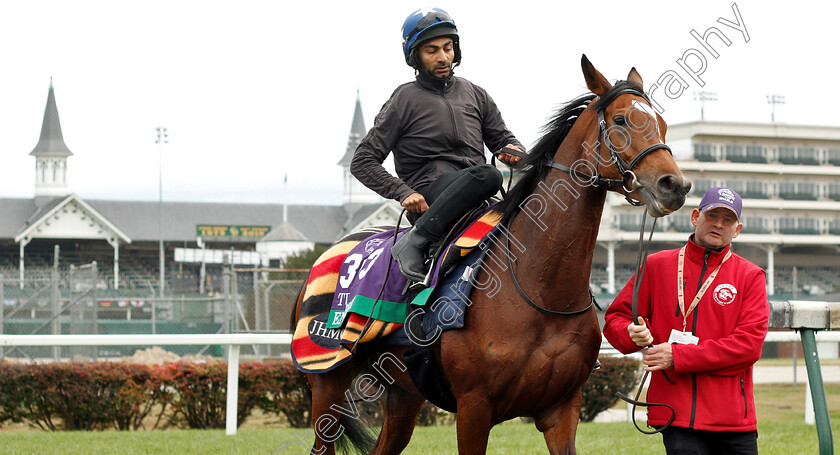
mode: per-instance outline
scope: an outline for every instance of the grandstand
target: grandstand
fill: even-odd
[[[840,293],[840,155],[840,129],[836,127],[797,125],[698,121],[670,126],[666,138],[680,167],[693,182],[693,188],[683,209],[658,221],[653,239],[652,251],[679,246],[693,230],[689,216],[706,190],[714,186],[729,186],[741,194],[744,201],[742,234],[733,242],[733,250],[767,270],[769,295],[778,299]],[[610,194],[603,216],[592,274],[593,289],[601,292],[606,297],[613,294],[630,278],[636,257],[642,209],[630,207],[620,196]]]
[[[344,234],[366,226],[395,224],[401,208],[393,201],[384,201],[357,182],[349,172],[350,157],[366,131],[358,98],[346,150],[338,164],[344,168],[343,204],[339,206],[87,200],[73,194],[67,184],[68,161],[73,155],[63,141],[54,92],[50,86],[40,140],[31,154],[36,160],[35,197],[26,199],[0,198],[0,296],[7,311],[0,316],[49,318],[51,297],[46,289],[57,273],[63,285],[60,298],[73,298],[71,277],[78,268],[96,262],[97,277],[93,280],[101,319],[143,320],[154,319],[146,304],[162,294],[171,297],[209,297],[224,292],[225,261],[243,269],[278,266],[287,254],[334,242]],[[688,216],[708,187],[720,185],[733,186],[744,198],[744,230],[733,244],[733,250],[767,270],[770,298],[818,296],[840,291],[840,129],[834,127],[701,121],[670,126],[667,139],[679,164],[695,185],[683,209],[657,222],[651,251],[678,247],[694,229]],[[609,301],[633,274],[643,209],[628,205],[621,195],[608,194],[591,271],[591,287],[599,300]],[[257,306],[276,304],[262,301],[256,290],[268,278],[249,272],[237,273],[240,289],[253,289],[253,308],[242,310],[241,320],[250,327],[281,328],[277,320],[287,321],[287,316],[258,316]],[[192,306],[171,300],[161,314],[180,323],[217,323],[224,318],[213,302]],[[159,242],[164,244],[164,279],[161,284]],[[286,294],[294,293],[288,283],[281,286]],[[158,219],[166,220],[159,231]]]

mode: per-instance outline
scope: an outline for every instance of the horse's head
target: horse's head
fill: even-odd
[[[643,81],[636,69],[631,69],[626,81],[620,81],[614,86],[598,71],[584,55],[581,62],[584,76],[588,87],[597,97],[586,110],[585,115],[597,115],[598,128],[589,128],[585,144],[597,144],[597,148],[587,150],[588,155],[597,155],[596,169],[604,179],[612,179],[616,182],[621,181],[620,185],[607,185],[613,190],[622,190],[627,197],[645,203],[650,215],[656,217],[664,216],[681,208],[691,187],[691,182],[682,172],[673,159],[670,148],[663,143],[667,126],[660,115],[655,111],[643,90]]]

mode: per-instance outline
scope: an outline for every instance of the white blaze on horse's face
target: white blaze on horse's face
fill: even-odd
[[[644,137],[647,141],[653,139],[660,143],[664,143],[664,139],[662,136],[657,119],[656,113],[652,107],[633,99],[631,106],[626,115],[627,123],[632,130],[643,134]],[[646,119],[642,122],[638,122],[633,119],[633,111],[637,112]]]

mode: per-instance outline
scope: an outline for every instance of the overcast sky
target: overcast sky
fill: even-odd
[[[414,76],[402,57],[400,29],[407,14],[428,3],[389,1],[73,1],[3,0],[0,4],[0,197],[33,197],[35,160],[29,154],[38,141],[49,84],[53,80],[65,141],[74,155],[69,160],[70,190],[86,199],[158,200],[158,148],[155,144],[155,127],[162,125],[169,129],[169,143],[163,149],[163,198],[169,201],[279,202],[337,204],[341,201],[341,169],[336,164],[344,153],[358,89],[367,128],[394,89]],[[528,147],[538,139],[540,128],[559,105],[586,92],[579,64],[583,52],[609,80],[623,79],[634,65],[649,86],[673,70],[689,85],[681,96],[669,100],[661,87],[655,95],[669,124],[699,120],[701,104],[693,99],[696,91],[716,92],[718,101],[705,104],[706,120],[771,121],[766,94],[784,95],[786,103],[776,107],[776,122],[840,126],[838,80],[837,2],[787,1],[603,1],[597,2],[453,0],[436,4],[452,14],[461,35],[463,62],[455,73],[487,89],[500,108],[509,128]],[[686,63],[696,69],[701,62],[690,50],[701,52],[707,62],[701,86],[676,62],[687,54]],[[732,43],[728,46],[714,36],[708,39],[718,58],[691,36],[692,29],[702,35],[714,26]],[[736,3],[745,32],[717,21],[738,22],[732,5]]]

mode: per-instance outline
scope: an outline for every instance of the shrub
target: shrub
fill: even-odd
[[[169,388],[176,398],[172,401],[173,413],[169,421],[179,427],[197,429],[224,428],[225,424],[226,387],[227,380],[226,371],[226,365],[220,362],[198,364],[180,362],[163,365],[158,371],[165,386]],[[238,415],[239,419],[243,420],[247,415]]]
[[[289,425],[294,428],[304,428],[311,425],[311,402],[309,390],[305,378],[297,369],[291,361],[271,361],[260,364],[256,363],[242,365],[241,375],[259,397],[257,401],[259,408],[268,413],[281,414],[285,417]]]
[[[618,391],[626,394],[636,386],[641,377],[640,362],[634,358],[624,357],[603,356],[599,358],[602,368],[593,372],[589,379],[582,387],[582,403],[580,419],[584,422],[592,421],[598,414],[616,404],[619,399],[616,395]]]

